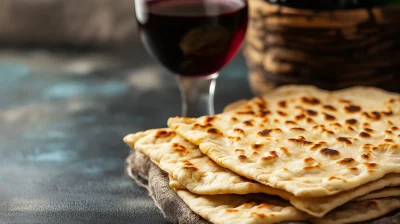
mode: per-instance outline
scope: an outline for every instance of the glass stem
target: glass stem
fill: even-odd
[[[216,78],[220,74],[216,73],[210,76],[198,77],[192,77],[178,76],[176,77],[178,82],[181,95],[182,103],[182,111],[181,116],[186,117],[198,117],[206,115],[214,115],[214,97],[216,82]]]

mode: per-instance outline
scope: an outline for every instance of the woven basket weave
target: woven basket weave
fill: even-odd
[[[393,91],[400,91],[400,5],[390,5],[379,8],[329,11],[316,11],[283,7],[271,4],[263,0],[249,0],[250,20],[244,52],[250,69],[249,77],[252,88],[256,94],[261,94],[277,86],[287,84],[308,84],[315,85],[321,88],[331,90],[344,88],[357,85],[375,86]]]

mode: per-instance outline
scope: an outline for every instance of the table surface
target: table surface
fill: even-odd
[[[2,50],[0,56],[0,223],[165,223],[164,219],[144,190],[140,188],[126,175],[124,161],[130,150],[121,140],[126,134],[148,129],[166,126],[167,119],[180,113],[179,93],[174,78],[147,55],[139,43],[130,54],[121,56],[113,53],[88,51],[84,52],[36,49],[24,50]],[[236,100],[252,97],[246,77],[247,70],[243,58],[240,54],[222,71],[217,84],[216,101],[216,110],[220,112],[225,105]]]

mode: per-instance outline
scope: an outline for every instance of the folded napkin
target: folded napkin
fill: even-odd
[[[168,174],[161,170],[158,166],[151,162],[148,157],[138,152],[134,152],[127,158],[126,163],[127,171],[130,177],[133,178],[138,185],[147,189],[148,193],[153,199],[156,205],[162,212],[167,221],[172,223],[193,224],[208,224],[209,222],[205,220],[190,210],[190,209],[178,196],[172,188],[170,188],[169,183]],[[400,211],[395,211],[383,217],[364,223],[371,224],[400,224]],[[285,224],[305,224],[305,222],[285,222]]]
[[[209,224],[209,222],[192,212],[188,206],[183,202],[169,185],[169,179],[167,174],[150,161],[148,157],[140,153],[132,153],[127,160],[127,171],[130,177],[132,177],[139,186],[146,188],[156,205],[162,212],[167,221],[172,223],[193,224]]]

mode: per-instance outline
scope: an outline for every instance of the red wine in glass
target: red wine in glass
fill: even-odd
[[[198,104],[205,104],[198,101],[199,96],[193,96],[194,92],[198,92],[207,91],[215,85],[215,79],[219,70],[230,61],[237,52],[244,38],[247,27],[248,17],[248,9],[246,0],[135,0],[136,12],[140,36],[148,51],[169,70],[179,76],[180,86],[186,110],[196,111],[197,109],[192,107],[205,107]],[[210,94],[209,101],[205,106],[209,107],[208,114],[213,113],[212,99],[213,89]],[[196,91],[189,89],[196,88]],[[192,103],[189,101],[197,101]]]

